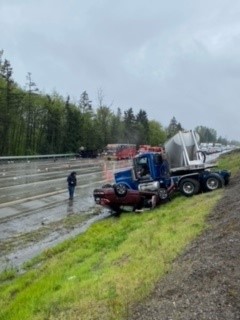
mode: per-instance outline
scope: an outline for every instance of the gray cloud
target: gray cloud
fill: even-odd
[[[174,115],[185,129],[192,129],[199,124],[216,129],[218,134],[229,139],[240,140],[238,96],[240,77],[240,1],[214,0],[210,1],[204,0],[198,3],[188,0],[183,1],[171,0],[167,2],[156,0],[148,1],[138,0],[113,2],[109,0],[90,0],[86,2],[75,0],[44,0],[40,2],[35,0],[0,0],[0,20],[1,38],[1,49],[5,52],[4,56],[11,61],[14,72],[14,79],[24,87],[27,71],[31,73],[40,90],[51,93],[54,89],[65,97],[68,93],[74,99],[78,99],[85,89],[95,104],[99,87],[103,90],[106,104],[112,104],[111,108],[133,108],[136,112],[141,108],[147,111],[149,119],[155,119],[166,126]]]

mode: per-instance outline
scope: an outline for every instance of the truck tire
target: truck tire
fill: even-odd
[[[118,197],[125,197],[127,193],[127,186],[125,184],[121,183],[114,185],[114,189],[115,193]]]
[[[184,178],[180,181],[179,188],[180,192],[184,195],[189,197],[194,195],[198,193],[200,189],[200,183],[196,179],[190,178]]]
[[[206,191],[213,191],[219,188],[221,188],[223,187],[225,183],[223,177],[216,173],[211,173],[207,178],[205,181],[205,187]]]

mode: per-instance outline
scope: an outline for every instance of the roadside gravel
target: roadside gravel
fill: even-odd
[[[208,219],[209,228],[197,239],[192,243],[188,247],[182,255],[174,262],[172,270],[157,284],[154,290],[146,300],[135,306],[132,309],[128,318],[132,320],[240,320],[240,173],[230,180],[230,185],[224,190],[224,195]]]

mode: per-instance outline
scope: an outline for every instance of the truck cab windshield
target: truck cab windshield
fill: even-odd
[[[150,178],[150,170],[148,162],[148,158],[146,157],[140,157],[142,158],[138,158],[134,159],[134,166],[135,174],[138,179],[143,178]]]

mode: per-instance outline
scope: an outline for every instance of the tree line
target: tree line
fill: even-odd
[[[98,94],[98,104],[94,109],[87,93],[85,90],[80,95],[79,102],[72,102],[70,96],[64,98],[56,92],[49,94],[44,94],[39,91],[29,72],[26,76],[26,88],[22,88],[13,80],[13,69],[9,60],[3,58],[3,51],[0,52],[0,156],[70,153],[76,153],[82,147],[89,150],[101,150],[109,143],[129,143],[140,144],[163,145],[166,140],[180,130],[184,128],[179,124],[173,116],[168,127],[164,128],[162,124],[155,120],[149,120],[146,110],[140,109],[135,115],[132,108],[124,110],[120,108],[115,112],[108,106],[103,103],[103,95],[100,90]],[[215,130],[199,126],[196,128],[200,135],[202,141],[220,142]]]

